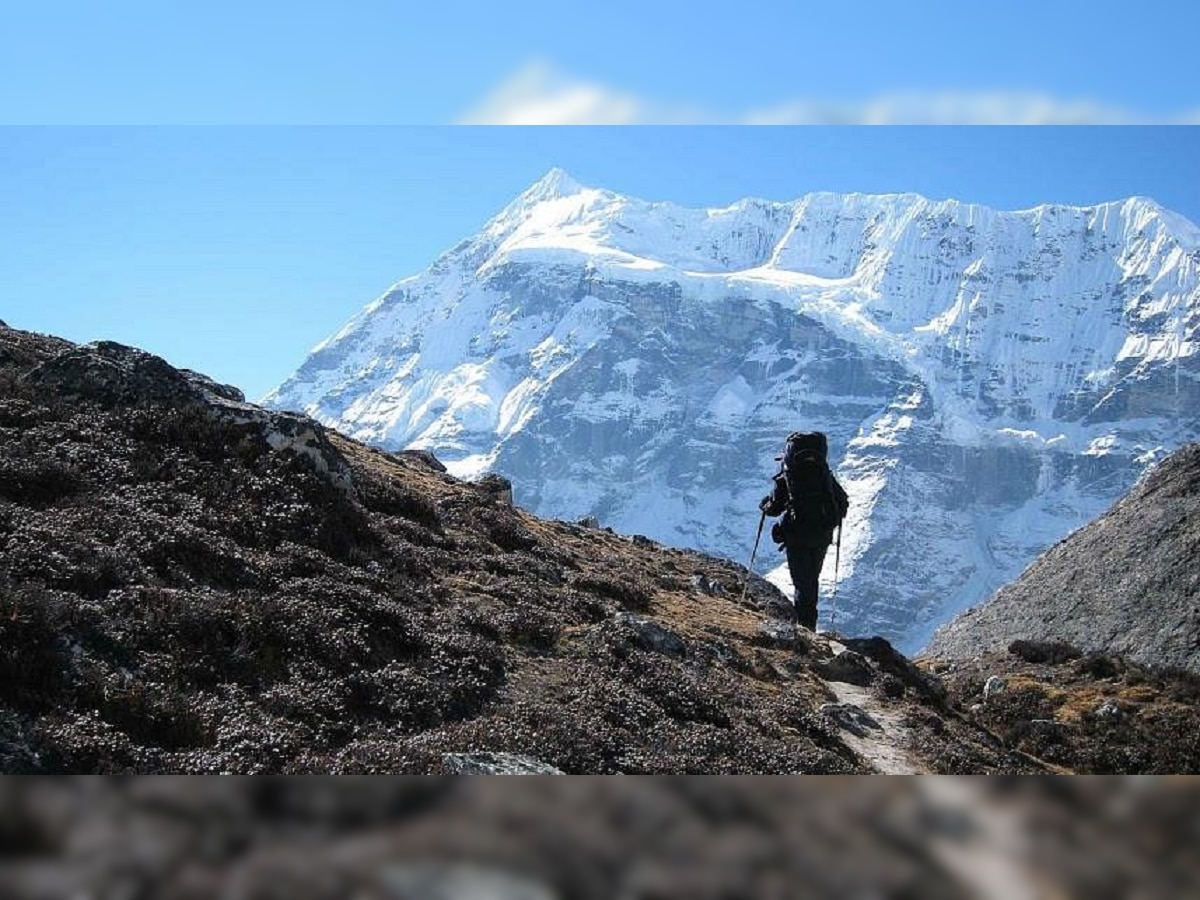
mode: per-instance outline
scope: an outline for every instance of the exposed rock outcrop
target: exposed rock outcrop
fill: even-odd
[[[29,383],[53,388],[63,396],[88,399],[110,407],[150,401],[174,404],[227,402],[245,403],[244,393],[232,386],[219,384],[203,375],[171,366],[164,360],[147,352],[111,341],[99,341],[57,353],[24,376]]]
[[[29,384],[52,390],[65,399],[84,399],[109,408],[161,403],[174,409],[193,407],[231,424],[256,426],[269,446],[275,451],[290,451],[308,459],[321,472],[343,488],[351,488],[348,466],[326,437],[326,429],[310,417],[290,412],[271,411],[246,402],[242,391],[186,369],[176,369],[156,355],[112,341],[101,341],[65,350],[45,360],[23,377]]]

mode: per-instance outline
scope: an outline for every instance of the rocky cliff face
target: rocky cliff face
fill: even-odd
[[[1007,647],[1013,640],[1058,641],[1086,649],[1116,652],[1149,666],[1187,669],[1200,674],[1200,499],[1200,444],[1191,444],[1162,462],[1106,514],[1045,552],[1020,578],[982,605],[969,610],[937,632],[927,652],[950,658],[968,658]]]
[[[914,196],[812,195],[787,204],[748,199],[722,210],[691,210],[582,187],[555,171],[423,273],[398,283],[324,344],[269,399],[270,406],[297,409],[379,447],[432,449],[461,477],[496,470],[512,479],[517,501],[545,516],[573,519],[590,514],[619,530],[738,559],[748,558],[758,511],[783,436],[799,427],[829,432],[837,471],[853,502],[843,544],[838,626],[863,634],[880,633],[913,650],[940,624],[1016,576],[1040,551],[1105,510],[1154,460],[1200,434],[1200,361],[1195,338],[1200,316],[1200,231],[1150,200],[1137,198],[1088,208],[1049,206],[1013,213]],[[786,588],[784,570],[770,577]]]

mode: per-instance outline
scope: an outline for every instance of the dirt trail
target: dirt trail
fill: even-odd
[[[870,689],[839,682],[829,682],[828,686],[837,697],[839,703],[853,705],[867,713],[878,725],[878,729],[865,728],[863,734],[857,734],[843,729],[842,740],[881,774],[892,775],[922,774],[927,772],[907,748],[911,741],[908,727],[903,724],[900,712],[886,709],[874,697]]]
[[[867,726],[856,731],[843,728],[841,739],[880,774],[895,775],[924,774],[929,771],[909,749],[913,743],[910,729],[904,724],[901,711],[887,708],[874,694],[871,689],[837,681],[827,681],[827,687],[835,694],[838,703],[853,706],[865,712],[877,727]],[[835,655],[846,651],[846,647],[834,639],[825,637],[829,650]]]

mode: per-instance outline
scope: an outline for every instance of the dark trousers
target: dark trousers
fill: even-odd
[[[786,549],[789,571],[794,587],[794,603],[798,624],[815,631],[817,620],[818,592],[819,577],[829,544],[816,547],[801,547],[789,545]]]

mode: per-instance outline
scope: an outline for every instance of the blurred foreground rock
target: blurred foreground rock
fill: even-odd
[[[205,778],[171,779],[11,779],[0,784],[0,894],[18,900],[82,897],[202,898],[367,898],[516,900],[640,898],[846,898],[1140,897],[1149,900],[1195,896],[1200,889],[1200,866],[1192,849],[1200,802],[1196,781],[1137,780],[934,779],[532,778],[521,779]]]

